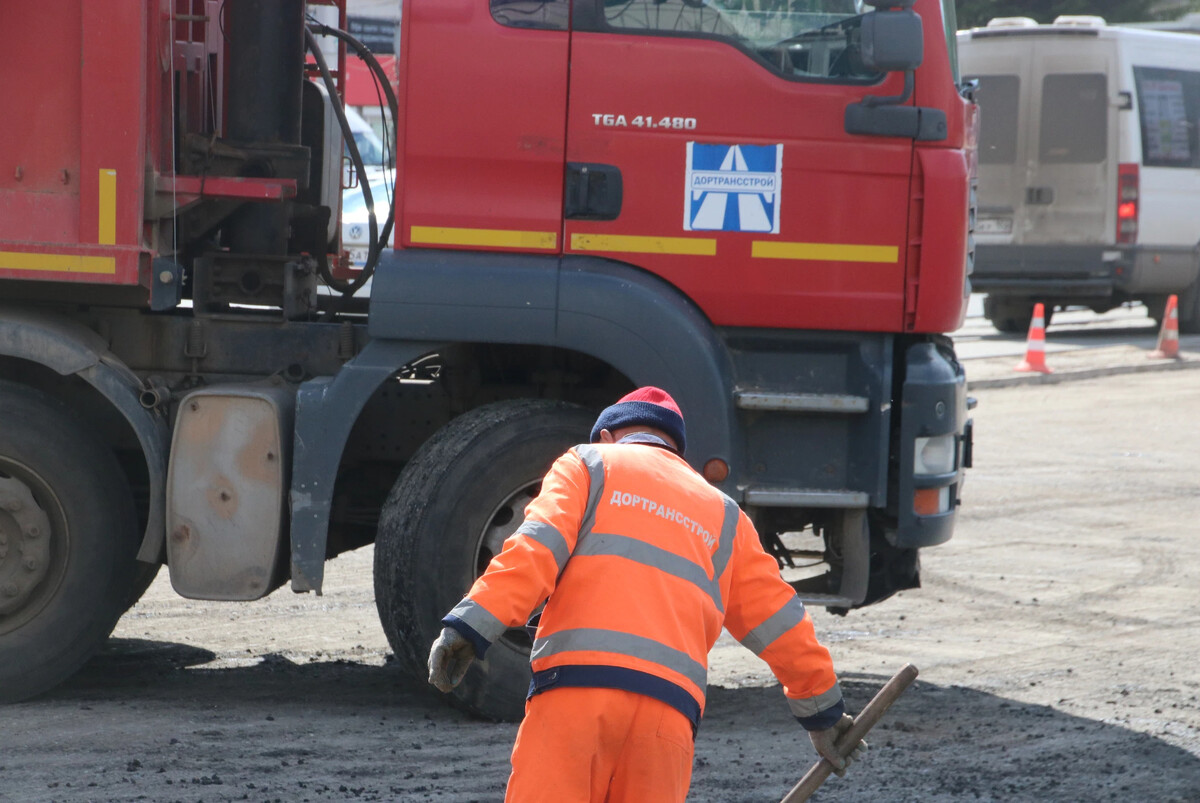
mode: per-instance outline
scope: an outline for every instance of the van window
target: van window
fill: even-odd
[[[980,128],[978,148],[978,157],[981,164],[1012,164],[1015,160],[1019,120],[1020,78],[1014,75],[980,75],[966,78],[978,81],[976,99],[980,107]]]
[[[874,7],[862,0],[760,0],[752,3],[745,0],[602,0],[605,29],[634,33],[676,35],[725,40],[749,54],[773,71],[790,78],[821,78],[859,82],[878,79],[879,73],[865,69],[858,57],[857,39],[862,16]]]
[[[1197,129],[1200,124],[1200,72],[1171,69],[1134,67],[1143,150],[1143,162],[1145,166],[1196,168],[1200,167],[1200,143]]]
[[[1042,164],[1065,163],[1081,164],[1104,162],[1107,155],[1107,116],[1108,112],[1107,79],[1103,73],[1066,73],[1044,75],[1042,90],[1039,158]]]

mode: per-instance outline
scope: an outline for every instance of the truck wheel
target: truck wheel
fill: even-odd
[[[397,480],[382,511],[375,546],[374,575],[376,603],[385,633],[401,667],[422,683],[427,679],[426,661],[430,646],[442,629],[441,618],[456,604],[523,519],[524,508],[538,492],[541,480],[553,461],[572,445],[586,441],[594,417],[582,408],[560,402],[517,400],[497,403],[473,410],[451,421],[421,447]],[[529,654],[532,641],[522,628],[511,629],[491,646],[484,661],[475,661],[461,684],[451,693],[455,701],[473,713],[490,719],[513,721],[521,718],[530,679]]]
[[[151,564],[137,561],[135,565],[135,571],[131,590],[126,600],[124,610],[127,611],[139,601],[152,584],[160,570],[162,564]]]
[[[114,454],[53,399],[21,385],[0,381],[0,660],[0,702],[14,702],[48,690],[76,672],[107,638],[126,606],[134,579],[137,533],[132,494]]]

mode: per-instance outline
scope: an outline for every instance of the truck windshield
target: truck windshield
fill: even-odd
[[[771,68],[785,75],[833,78],[874,78],[877,74],[864,69],[857,58],[856,33],[863,14],[873,9],[873,5],[857,0],[657,0],[604,0],[606,23],[610,29],[687,34],[724,38],[764,59]]]

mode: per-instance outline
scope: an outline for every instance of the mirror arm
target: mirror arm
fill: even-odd
[[[893,105],[902,105],[910,98],[913,92],[915,83],[913,70],[906,70],[904,74],[904,87],[902,93],[896,96],[875,96],[869,95],[862,98],[861,104],[866,107],[873,107]]]

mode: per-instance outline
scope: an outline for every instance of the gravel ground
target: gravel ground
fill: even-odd
[[[978,390],[976,459],[955,539],[924,553],[924,587],[842,618],[815,611],[817,630],[833,653],[854,711],[904,662],[919,665],[922,675],[873,732],[868,758],[844,779],[831,778],[814,801],[1200,801],[1200,500],[1195,489],[1200,471],[1200,371],[1171,371],[1064,383]],[[323,598],[280,591],[257,603],[201,603],[178,598],[163,575],[122,621],[106,649],[68,684],[37,700],[0,709],[5,748],[0,752],[0,801],[162,801],[497,800],[502,797],[515,725],[480,722],[444,705],[434,691],[406,681],[394,668],[373,607],[369,549],[340,557],[329,565]],[[699,734],[691,801],[774,801],[780,799],[814,759],[806,738],[791,719],[765,664],[725,639],[712,653],[708,712]]]

